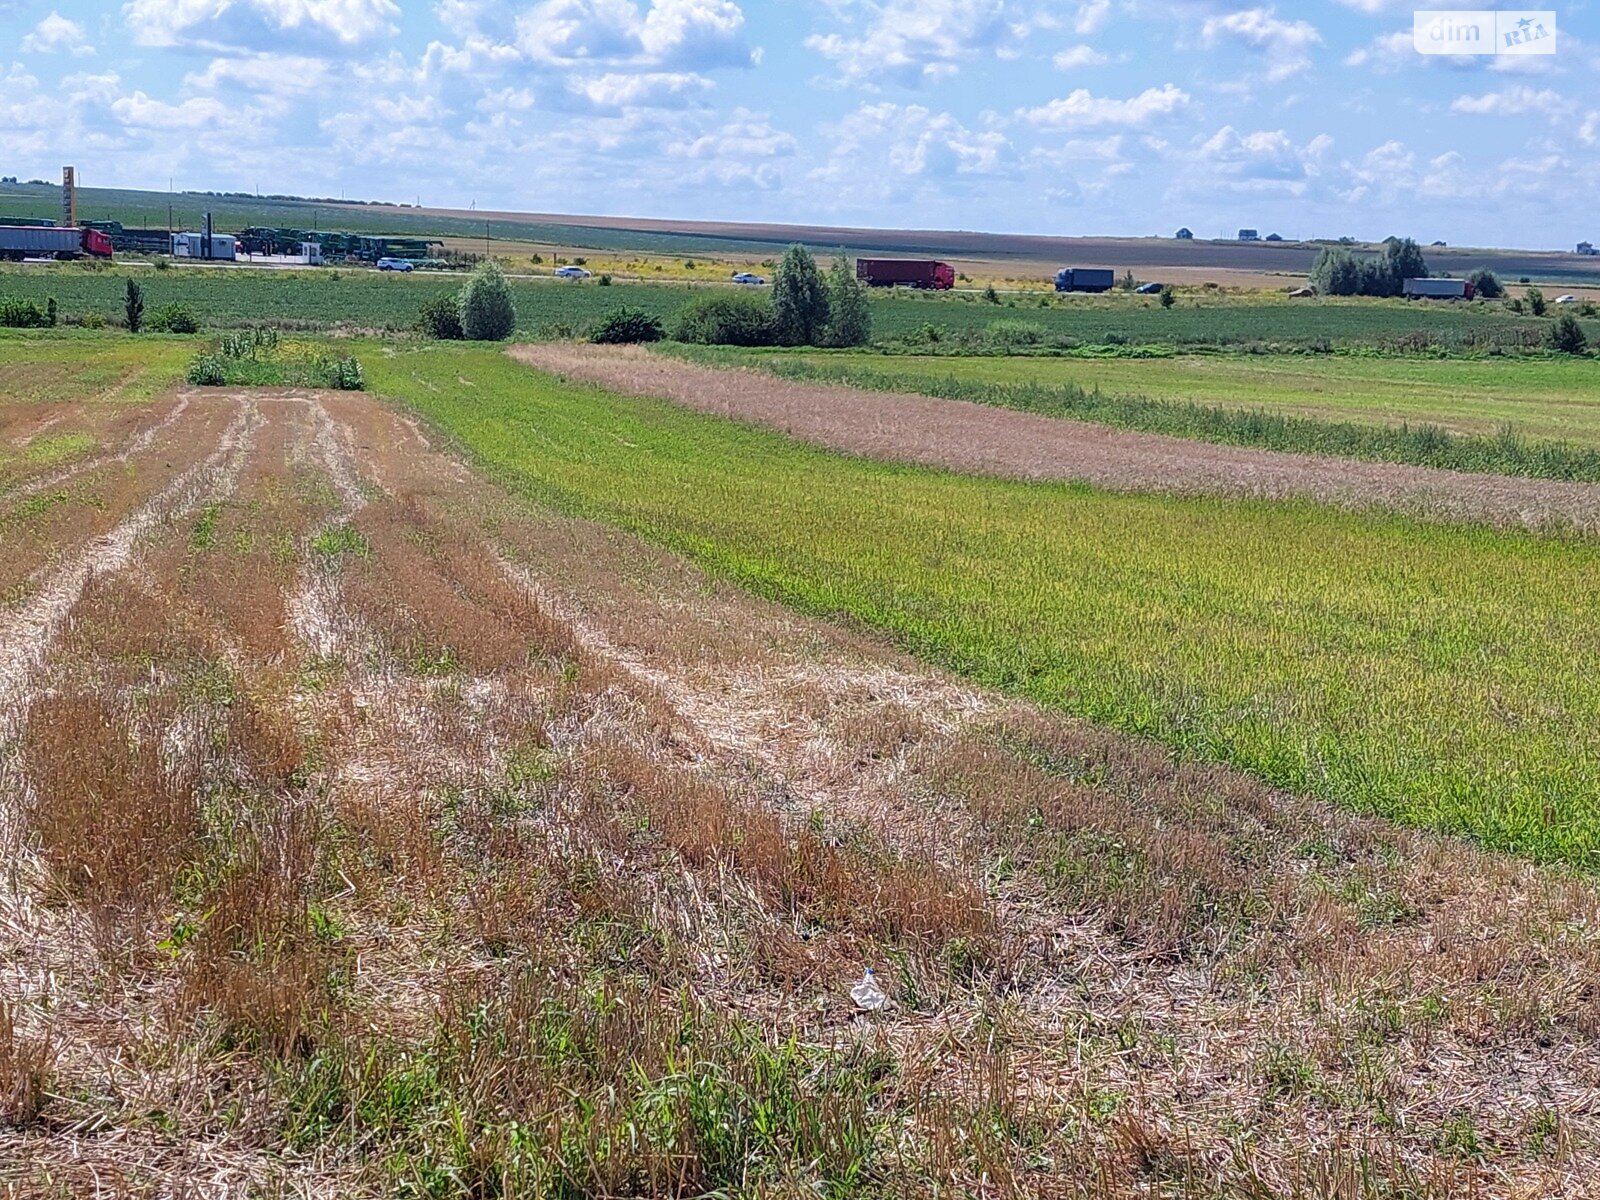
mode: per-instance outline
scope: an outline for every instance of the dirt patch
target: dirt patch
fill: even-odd
[[[1111,489],[1270,499],[1301,498],[1356,508],[1383,507],[1439,519],[1481,521],[1512,526],[1600,531],[1600,487],[1258,450],[1120,430],[966,402],[780,379],[760,372],[703,367],[632,348],[554,343],[514,347],[509,353],[530,366],[630,394],[665,398],[699,411],[773,429],[832,450],[886,460],[1026,480],[1078,480]]]

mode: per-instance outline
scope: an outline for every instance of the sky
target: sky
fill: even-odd
[[[1567,248],[1600,232],[1600,0],[1558,6],[1554,56],[1423,57],[1412,46],[1413,0],[1324,0],[1267,6],[1224,0],[301,0],[0,0],[0,174],[53,179],[71,162],[82,185],[256,191],[525,211],[1087,235],[1232,235],[1245,226],[1293,237],[1406,235],[1458,244]]]

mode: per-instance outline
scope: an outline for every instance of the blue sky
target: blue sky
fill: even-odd
[[[162,0],[0,0],[0,173],[53,178],[71,161],[86,185],[260,190],[541,211],[1080,234],[1169,234],[1181,224],[1206,237],[1251,226],[1288,235],[1381,237],[1393,231],[1465,244],[1567,247],[1600,232],[1600,0],[1558,6],[1560,53],[1549,57],[1427,58],[1411,49],[1412,0],[1333,0],[1278,6],[1204,0]]]

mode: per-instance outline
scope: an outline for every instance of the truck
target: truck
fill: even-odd
[[[111,240],[106,234],[90,228],[35,225],[31,226],[0,226],[0,258],[18,262],[28,258],[74,259],[85,255],[109,259],[113,253]]]
[[[1100,293],[1109,291],[1115,286],[1115,272],[1110,269],[1069,268],[1061,268],[1055,276],[1055,290],[1060,293],[1071,292],[1087,292]]]
[[[1412,299],[1428,298],[1435,299],[1458,299],[1471,300],[1474,295],[1474,288],[1470,281],[1444,278],[1409,278],[1403,281],[1403,296]]]
[[[859,280],[871,287],[889,287],[900,286],[936,290],[950,290],[955,286],[956,276],[954,268],[947,263],[931,260],[859,259],[857,263],[857,275]]]

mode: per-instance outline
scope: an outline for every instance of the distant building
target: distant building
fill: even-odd
[[[1284,240],[1282,236],[1275,232],[1267,235],[1264,240],[1270,242],[1281,242]]]
[[[1577,255],[1592,256],[1600,255],[1600,253],[1592,243],[1585,241],[1577,244],[1576,251]]]
[[[1185,227],[1179,229],[1174,237],[1179,240],[1192,240],[1194,236],[1192,232],[1189,228]]]
[[[1258,230],[1251,228],[1241,228],[1238,233],[1237,241],[1260,241],[1260,236]]]

